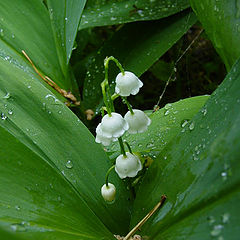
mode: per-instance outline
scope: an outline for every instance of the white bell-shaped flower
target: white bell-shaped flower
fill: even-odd
[[[110,145],[112,141],[117,141],[117,138],[109,138],[103,135],[102,133],[101,124],[98,124],[98,125],[96,129],[96,136],[95,141],[98,143],[100,143],[105,146],[109,146]]]
[[[101,190],[102,197],[103,197],[105,201],[111,202],[115,200],[116,190],[115,186],[113,184],[109,183],[108,182],[108,187],[105,183],[102,187]]]
[[[141,133],[147,130],[148,127],[151,123],[151,119],[142,111],[137,109],[133,109],[133,114],[129,111],[125,114],[124,118],[128,124],[129,126],[128,132],[131,134]]]
[[[102,120],[101,124],[100,124],[102,132],[102,136],[109,138],[116,138],[120,137],[127,131],[129,127],[127,122],[125,120],[120,114],[113,112],[112,112],[110,117],[108,114],[103,117]]]
[[[115,166],[115,170],[120,178],[122,179],[128,177],[135,177],[142,168],[142,164],[139,158],[135,155],[128,152],[126,152],[126,156],[125,156],[122,154],[117,157]]]
[[[139,92],[139,90],[143,85],[142,81],[138,79],[138,77],[134,74],[131,72],[125,71],[125,74],[119,73],[116,78],[116,81],[115,92],[121,96],[129,96],[130,94],[135,95]]]

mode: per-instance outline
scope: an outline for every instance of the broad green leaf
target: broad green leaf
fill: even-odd
[[[41,72],[49,77],[62,88],[67,90],[71,90],[71,83],[65,72],[64,72],[61,64],[58,59],[58,54],[51,25],[50,19],[46,6],[40,1],[26,1],[11,0],[7,1],[0,1],[0,41],[3,41],[17,53],[22,55],[21,51],[24,50],[32,60],[35,65]]]
[[[143,73],[177,41],[196,21],[196,16],[191,12],[185,11],[178,14],[161,20],[150,22],[139,22],[125,25],[125,26],[114,34],[113,38],[108,41],[93,57],[90,64],[84,84],[83,99],[83,104],[86,109],[90,108],[98,111],[102,104],[102,97],[100,85],[104,77],[104,69],[103,62],[106,56],[113,56],[118,59],[125,69],[134,72],[138,77]],[[110,78],[113,82],[119,70],[112,64],[110,67]]]
[[[230,70],[235,61],[239,58],[240,54],[240,49],[239,45],[240,37],[240,28],[239,24],[240,18],[240,4],[239,0],[218,1],[200,0],[191,0],[190,3],[196,14],[210,38],[214,45],[217,51],[223,60],[225,64],[227,69]]]
[[[110,181],[115,184],[118,190],[117,198],[115,204],[107,205],[102,198],[100,193],[100,189],[105,180],[105,174],[110,165],[106,155],[101,146],[96,143],[93,136],[77,117],[59,100],[57,95],[55,95],[38,80],[38,76],[24,59],[4,42],[0,40],[0,107],[1,115],[0,124],[22,142],[29,147],[32,151],[36,153],[56,171],[61,172],[66,182],[70,182],[75,190],[94,212],[113,233],[124,233],[127,231],[129,219],[129,206],[127,190],[115,173],[111,173]]]
[[[143,133],[137,134],[126,134],[123,138],[130,144],[133,151],[136,152],[140,152],[145,154],[149,153],[154,159],[168,144],[178,133],[185,130],[185,126],[188,126],[188,128],[191,128],[190,121],[193,117],[205,103],[209,96],[199,96],[181,100],[172,104],[168,104],[163,108],[154,113],[150,114],[149,116],[152,122],[147,131]],[[119,147],[118,143],[114,143],[110,148],[110,152],[115,152],[119,151]],[[202,113],[205,114],[205,112]]]
[[[0,235],[2,240],[10,240],[8,239],[15,240],[24,240],[22,238],[14,236],[16,235],[14,234],[13,234],[0,228]]]
[[[239,172],[240,164],[239,159],[240,155],[239,151],[240,147],[240,113],[239,109],[240,103],[239,93],[240,81],[240,60],[236,64],[232,69],[224,81],[214,93],[203,108],[204,115],[201,111],[192,119],[193,126],[191,131],[187,126],[184,132],[179,133],[175,138],[164,150],[160,155],[158,160],[154,162],[145,177],[137,195],[133,213],[132,226],[138,222],[159,200],[162,194],[167,194],[167,200],[165,204],[142,228],[142,234],[150,236],[150,239],[162,239],[166,240],[171,239],[225,239],[234,240],[239,238],[239,232],[240,210],[238,205],[240,198],[240,176]]]
[[[0,226],[9,231],[14,232],[16,236],[21,236],[27,239],[77,239],[114,239],[112,235],[103,224],[80,197],[76,191],[60,172],[53,168],[0,126],[0,139],[1,145],[0,154],[1,158],[0,173]],[[4,234],[1,239],[5,236]]]
[[[131,22],[147,20],[154,20],[166,17],[181,11],[189,7],[189,2],[186,0],[178,0],[166,1],[152,0],[148,1],[144,0],[97,0],[99,1],[92,0],[88,0],[85,8],[83,14],[82,19],[80,23],[80,29],[89,27],[98,26],[110,25]]]
[[[48,0],[48,7],[54,34],[55,34],[56,44],[59,52],[60,58],[63,62],[62,64],[65,65],[68,63],[71,55],[74,42],[82,12],[86,2],[86,0],[67,0],[69,1],[61,0]]]

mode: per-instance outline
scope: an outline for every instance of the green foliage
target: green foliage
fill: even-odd
[[[188,0],[182,0],[164,1],[158,2],[160,1],[152,0],[148,1],[142,0],[138,1],[134,0],[99,0],[97,1],[93,0],[89,0],[83,13],[82,20],[80,23],[80,29],[89,27],[109,25],[118,24],[129,22],[148,20],[154,20],[166,17],[176,13],[185,9],[190,6]]]
[[[137,135],[125,136],[135,152],[143,157],[151,157],[153,162],[138,185],[136,199],[130,198],[129,181],[121,181],[115,173],[111,173],[109,181],[116,186],[117,196],[114,204],[109,205],[101,197],[100,190],[111,162],[103,148],[96,143],[92,134],[76,115],[80,116],[88,108],[98,112],[103,103],[99,86],[104,76],[103,59],[112,55],[118,59],[126,70],[132,71],[139,76],[143,73],[162,76],[155,80],[166,80],[171,70],[173,61],[158,61],[189,29],[196,21],[196,17],[189,7],[188,0],[174,1],[115,0],[111,1],[49,0],[45,1],[13,0],[1,0],[0,5],[0,163],[0,238],[4,240],[33,239],[60,240],[115,239],[113,234],[124,235],[146,215],[160,199],[162,194],[167,194],[167,200],[161,209],[142,226],[141,235],[154,239],[197,239],[225,239],[236,240],[239,235],[238,225],[240,212],[237,206],[240,198],[239,191],[239,157],[240,140],[239,130],[240,118],[239,109],[240,59],[234,66],[224,81],[211,97],[201,96],[186,99],[170,104],[150,115],[152,123],[147,132]],[[204,1],[190,1],[196,14],[224,62],[228,71],[239,56],[239,5],[238,1],[218,1],[212,2]],[[41,75],[50,77],[60,88],[74,93],[78,98],[81,91],[83,100],[80,107],[75,108],[74,113],[63,103],[67,100],[43,80],[23,54],[23,49],[36,66]],[[113,145],[109,154],[112,160],[118,155],[117,146]],[[111,64],[110,79],[114,79],[118,70]],[[206,70],[210,73],[215,71],[214,65],[206,64]],[[77,54],[70,60],[72,49],[76,47]],[[82,38],[77,38],[78,46],[74,44],[76,33]],[[79,72],[77,82],[72,71]],[[100,27],[114,24],[123,24],[110,27]],[[110,86],[113,90],[114,80]]]
[[[192,120],[194,126],[191,131],[187,125],[184,132],[180,132],[162,152],[147,173],[144,180],[139,189],[134,205],[134,209],[131,226],[133,226],[159,201],[161,194],[167,194],[168,200],[163,209],[144,225],[142,229],[143,235],[150,236],[150,239],[182,239],[182,237],[189,239],[211,239],[215,237],[226,239],[237,239],[239,234],[237,227],[237,222],[239,222],[239,208],[236,209],[236,205],[239,200],[240,195],[239,186],[240,181],[239,168],[240,167],[239,158],[240,139],[239,130],[240,115],[239,108],[240,101],[239,97],[240,77],[240,61],[238,61],[219,88],[215,91],[202,110],[195,115]]]
[[[88,206],[86,202],[80,197],[77,191],[61,172],[44,160],[30,150],[4,129],[0,127],[0,136],[1,146],[0,154],[3,161],[0,167],[1,195],[0,213],[1,211],[0,225],[6,229],[14,231],[18,235],[24,236],[28,239],[42,239],[44,234],[45,239],[55,238],[68,239],[82,238],[80,239],[99,239],[100,236],[111,238],[111,234]],[[75,166],[68,171],[74,170]],[[80,176],[80,170],[77,175]],[[68,174],[65,168],[64,171]]]
[[[239,25],[240,11],[240,4],[238,0],[219,1],[197,0],[191,0],[191,5],[197,16],[203,25],[203,26],[215,47],[217,51],[223,60],[225,64],[227,69],[230,70],[235,61],[239,58],[240,54],[239,42],[240,40],[240,29]]]
[[[114,181],[119,189],[119,209],[112,206],[106,206],[99,193],[106,171],[109,166],[106,155],[99,145],[96,144],[92,135],[76,116],[45,87],[37,78],[37,76],[24,60],[22,56],[16,54],[12,49],[5,45],[0,45],[4,47],[6,53],[0,59],[1,69],[0,82],[1,96],[0,106],[2,119],[0,125],[6,129],[36,153],[53,168],[57,171],[62,172],[66,181],[71,183],[73,187],[99,217],[108,213],[108,221],[107,225],[116,231],[127,226],[118,224],[114,218],[123,223],[128,222],[128,206],[127,199],[122,198],[120,193],[125,191],[116,177]],[[71,161],[74,167],[71,169],[66,168],[66,162]]]
[[[102,100],[100,84],[103,80],[103,73],[104,69],[103,62],[105,57],[111,55],[115,56],[122,64],[125,69],[133,72],[139,76],[142,74],[180,38],[196,21],[195,15],[192,12],[186,11],[168,18],[153,22],[139,22],[127,25],[115,33],[111,39],[93,56],[89,65],[88,70],[84,84],[83,99],[83,103],[86,109],[90,108],[99,111],[99,109],[102,105]],[[117,68],[112,68],[110,75],[110,79],[114,79],[119,71]]]
[[[78,27],[78,24],[81,17],[81,14],[85,5],[86,1],[78,0],[79,1],[74,0],[66,1],[62,0],[58,1],[52,0],[48,0],[49,14],[55,38],[58,53],[60,58],[65,57],[66,58],[61,60],[63,61],[62,66],[69,62],[74,42]],[[64,50],[64,53],[60,52]]]
[[[152,121],[151,125],[148,127],[148,131],[146,132],[134,135],[126,134],[123,138],[131,145],[133,152],[138,152],[149,155],[154,158],[165,148],[178,133],[185,130],[186,125],[189,129],[192,126],[190,121],[192,118],[200,109],[205,103],[209,96],[197,96],[199,97],[188,98],[172,104],[168,104],[163,108],[149,115],[149,116]],[[110,152],[117,153],[119,148],[118,144],[114,143],[109,150]]]

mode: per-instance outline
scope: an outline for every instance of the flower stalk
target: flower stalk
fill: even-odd
[[[115,168],[115,165],[111,166],[113,167],[110,167],[106,174],[105,179],[105,183],[108,188],[108,180],[110,172]]]

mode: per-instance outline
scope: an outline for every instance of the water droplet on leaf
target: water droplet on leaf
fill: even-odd
[[[214,226],[211,232],[210,231],[211,236],[215,237],[216,236],[220,235],[221,232],[223,228],[223,225],[219,225],[221,224],[217,225],[214,225]]]
[[[68,160],[65,165],[66,167],[66,168],[70,169],[73,168],[73,164],[71,160]]]
[[[189,130],[192,131],[194,128],[195,126],[193,121],[189,126]]]

